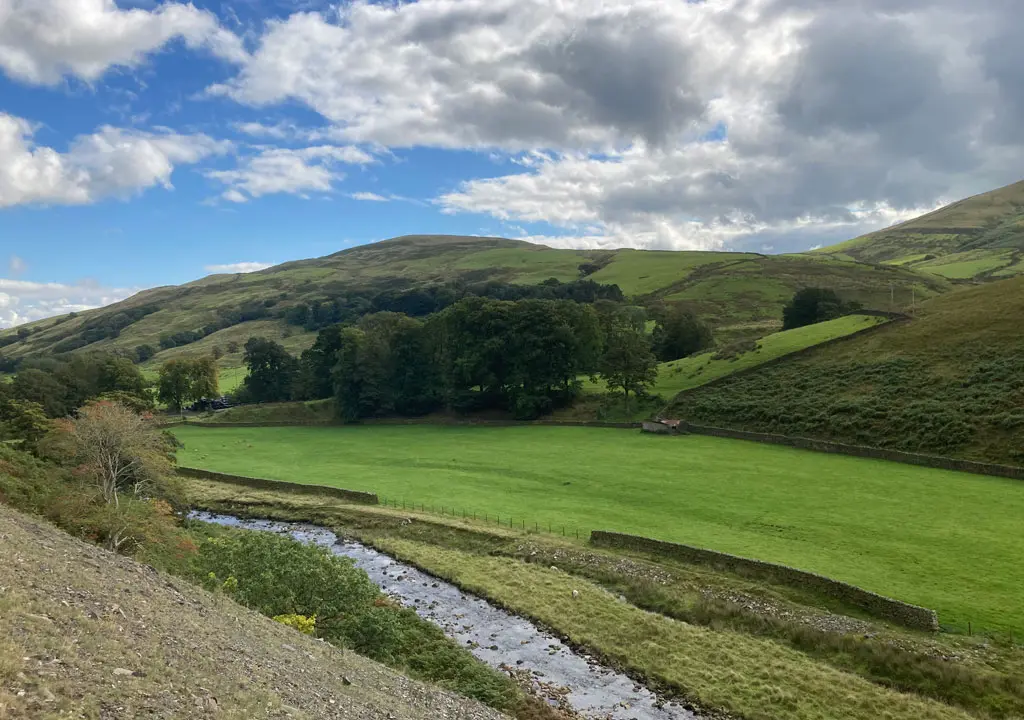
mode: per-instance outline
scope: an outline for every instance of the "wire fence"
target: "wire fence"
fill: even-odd
[[[544,533],[557,536],[588,539],[591,530],[549,521],[544,522],[524,516],[505,515],[489,512],[481,512],[455,506],[420,502],[410,502],[401,498],[379,496],[379,506],[422,513],[428,513],[458,519],[469,520],[499,527],[522,530],[527,532]]]

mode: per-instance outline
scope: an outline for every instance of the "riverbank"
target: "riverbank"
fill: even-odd
[[[372,546],[555,631],[571,645],[684,702],[749,718],[827,718],[840,706],[845,717],[935,718],[1010,717],[1023,706],[1024,690],[1018,680],[1024,667],[1022,651],[973,638],[915,633],[831,610],[825,600],[700,569],[628,554],[597,551],[577,542],[454,519],[443,521],[409,511],[339,505],[323,498],[287,496],[190,481],[197,504],[218,510],[286,520],[312,521]]]

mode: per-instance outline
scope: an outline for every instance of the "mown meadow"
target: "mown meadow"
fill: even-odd
[[[1024,484],[1015,481],[703,436],[664,438],[627,430],[569,427],[488,427],[413,425],[370,425],[339,427],[217,428],[178,427],[174,431],[185,447],[179,452],[180,464],[223,472],[376,492],[390,501],[431,505],[543,528],[576,530],[609,529],[683,542],[816,571],[890,596],[936,609],[945,627],[1024,634],[1024,609],[1019,602],[1019,589],[1024,581],[1020,519],[1024,513]]]

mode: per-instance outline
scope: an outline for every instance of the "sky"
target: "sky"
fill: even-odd
[[[403,234],[440,233],[513,236],[558,247],[798,251],[847,239],[1024,177],[1024,43],[1019,43],[1019,0],[437,0],[338,3],[315,0],[0,0],[0,328],[116,301],[146,287],[182,283],[214,272],[244,272]]]

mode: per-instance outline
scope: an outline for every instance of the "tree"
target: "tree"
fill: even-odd
[[[660,361],[669,361],[689,356],[711,346],[713,339],[712,331],[709,325],[701,321],[689,310],[677,305],[662,311],[652,333],[653,347],[655,354]]]
[[[174,410],[180,412],[191,401],[218,396],[218,373],[216,363],[209,357],[202,358],[182,358],[170,360],[161,365],[158,384],[158,399],[168,405]]]
[[[859,303],[844,303],[832,289],[812,287],[799,290],[792,299],[783,309],[783,329],[787,330],[833,319],[859,307]]]
[[[370,393],[365,390],[369,380],[364,375],[365,367],[366,338],[363,330],[353,327],[346,327],[341,330],[339,337],[339,347],[336,353],[336,362],[332,370],[332,376],[335,389],[335,410],[338,418],[346,422],[354,422],[373,413],[377,408],[367,400]]]
[[[48,372],[39,368],[26,368],[17,373],[10,386],[12,395],[17,398],[35,403],[42,407],[46,415],[52,418],[65,416],[75,408],[69,402],[67,388],[56,376],[53,372]]]
[[[165,436],[148,415],[140,415],[118,403],[108,402],[95,402],[80,408],[77,418],[58,420],[56,429],[44,440],[44,451],[49,456],[75,466],[79,475],[97,486],[106,502],[118,506],[122,495],[141,496],[152,491],[170,471],[172,463],[172,451]]]
[[[298,363],[280,343],[261,337],[252,337],[246,342],[243,361],[248,368],[248,374],[244,381],[244,386],[249,398],[256,402],[277,402],[291,399],[293,386],[298,368]]]
[[[332,378],[332,371],[336,361],[336,355],[341,346],[341,325],[332,325],[320,331],[312,347],[302,353],[295,384],[294,393],[298,399],[308,400],[330,398],[334,393],[334,384]]]
[[[21,444],[24,449],[34,450],[40,440],[47,435],[51,428],[51,421],[46,415],[42,406],[34,402],[13,397],[6,393],[0,391],[0,441],[12,440]]]
[[[598,366],[599,375],[606,383],[609,390],[622,390],[624,397],[625,406],[628,413],[630,392],[636,395],[645,393],[647,387],[657,379],[657,360],[651,350],[650,342],[642,330],[638,329],[633,319],[627,316],[621,316],[617,319],[613,317],[605,326],[605,348]]]

